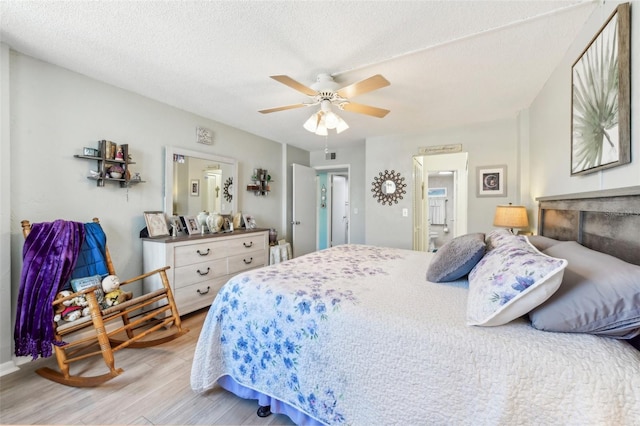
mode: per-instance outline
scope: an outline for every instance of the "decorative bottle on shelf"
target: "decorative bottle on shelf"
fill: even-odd
[[[277,241],[277,232],[275,228],[270,228],[269,231],[269,244],[271,245],[275,245]]]

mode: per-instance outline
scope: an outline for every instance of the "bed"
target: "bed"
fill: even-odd
[[[564,287],[573,261],[543,253],[563,248],[592,250],[592,243],[600,250],[616,253],[620,246],[632,275],[640,263],[640,187],[623,190],[539,199],[539,248],[526,238],[493,231],[483,238],[484,254],[475,256],[470,274],[444,282],[427,281],[426,276],[438,254],[363,245],[338,246],[236,276],[221,289],[206,318],[194,355],[191,377],[192,390],[201,393],[219,385],[241,397],[258,400],[262,414],[283,413],[299,424],[636,424],[640,418],[640,351],[629,343],[640,331],[640,315],[617,319],[615,326],[599,324],[588,332],[559,332],[538,330],[535,312],[545,307]],[[524,288],[516,296],[492,297],[501,307],[479,320],[470,314],[478,283],[486,281],[487,268],[498,262],[509,266],[516,258],[529,268],[535,256],[545,265],[539,276],[517,277]],[[640,274],[629,281],[637,294],[629,299],[640,311]],[[529,306],[533,291],[545,301]],[[508,262],[500,262],[499,252],[511,252]],[[550,249],[541,247],[552,241]]]

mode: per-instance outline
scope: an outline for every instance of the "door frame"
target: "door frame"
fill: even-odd
[[[352,192],[351,187],[351,168],[350,164],[340,164],[338,165],[322,166],[312,167],[318,172],[326,172],[328,177],[332,174],[339,174],[344,176],[346,173],[347,183],[347,188],[349,203],[351,205],[351,196]],[[347,235],[347,244],[349,244],[351,240],[351,227],[349,225]],[[318,237],[320,230],[320,225],[316,219],[316,234]],[[351,206],[349,205],[347,217],[350,225]],[[327,199],[331,200],[332,193],[327,193]],[[319,249],[318,242],[320,238],[316,238],[316,249]],[[328,221],[327,227],[331,227],[332,219]],[[327,209],[330,209],[330,200],[327,204]],[[330,186],[327,191],[333,191]],[[329,210],[329,217],[331,218],[331,213]],[[317,189],[319,194],[320,187],[318,187]],[[329,247],[331,243],[329,240]],[[330,228],[329,233],[330,235]]]
[[[350,226],[349,228],[350,220],[350,195],[348,184],[349,186],[349,176],[345,176],[345,172],[332,171],[327,173],[328,179],[330,183],[330,188],[328,192],[328,199],[329,201],[327,205],[328,213],[329,220],[327,225],[330,230],[329,237],[329,246],[333,248],[333,240],[334,242],[333,233],[333,219],[334,221],[333,212],[333,195],[334,191],[333,182],[333,177],[338,176],[346,179],[347,183],[346,192],[347,190],[347,204],[346,209],[347,231],[347,235],[346,244],[350,244]]]
[[[425,186],[425,194],[428,187],[428,174],[430,171],[447,170],[452,170],[456,171],[454,179],[454,200],[453,219],[448,219],[454,222],[453,229],[453,237],[462,235],[467,233],[468,221],[469,174],[468,173],[468,163],[469,153],[465,151],[457,153],[432,155],[416,155],[412,157],[423,157],[423,176],[422,181]],[[428,242],[429,227],[428,224],[423,222],[422,236],[423,240]],[[414,196],[413,203],[420,202],[428,202],[428,196],[424,196],[424,200],[416,200]],[[423,215],[425,220],[427,215]]]

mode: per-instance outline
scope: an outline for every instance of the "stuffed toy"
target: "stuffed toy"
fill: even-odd
[[[102,280],[102,287],[105,294],[104,300],[101,304],[103,309],[119,304],[131,299],[133,296],[132,292],[125,292],[119,288],[120,284],[119,278],[114,275],[109,275]]]
[[[77,296],[58,304],[55,308],[54,321],[59,322],[57,321],[63,320],[69,322],[75,321],[90,314],[90,310],[87,302],[85,296]],[[55,300],[69,296],[73,293],[63,290],[58,293]]]
[[[132,292],[126,292],[118,288],[106,294],[105,295],[103,306],[103,309],[119,304],[131,299],[133,296]]]
[[[119,278],[115,275],[107,275],[102,281],[102,288],[105,294],[109,293],[119,288],[120,284]]]

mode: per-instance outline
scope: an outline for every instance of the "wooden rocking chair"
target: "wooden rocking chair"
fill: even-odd
[[[190,331],[182,328],[181,321],[166,273],[167,266],[121,282],[120,288],[159,273],[163,287],[159,289],[104,309],[98,301],[95,291],[99,285],[76,292],[66,297],[57,299],[53,303],[55,312],[56,305],[83,294],[88,303],[91,315],[60,325],[54,322],[55,340],[64,344],[53,346],[60,372],[44,366],[35,371],[44,378],[66,385],[78,387],[90,387],[97,386],[121,374],[124,370],[115,367],[114,352],[124,348],[142,348],[158,345],[172,340]],[[94,376],[71,375],[70,370],[70,363],[101,354],[109,370],[106,374]],[[109,275],[116,275],[114,267],[107,247],[105,247],[105,259]],[[31,231],[31,224],[26,220],[21,222],[25,240]],[[80,330],[93,327],[89,332],[76,333]],[[100,223],[95,217],[92,222]]]

